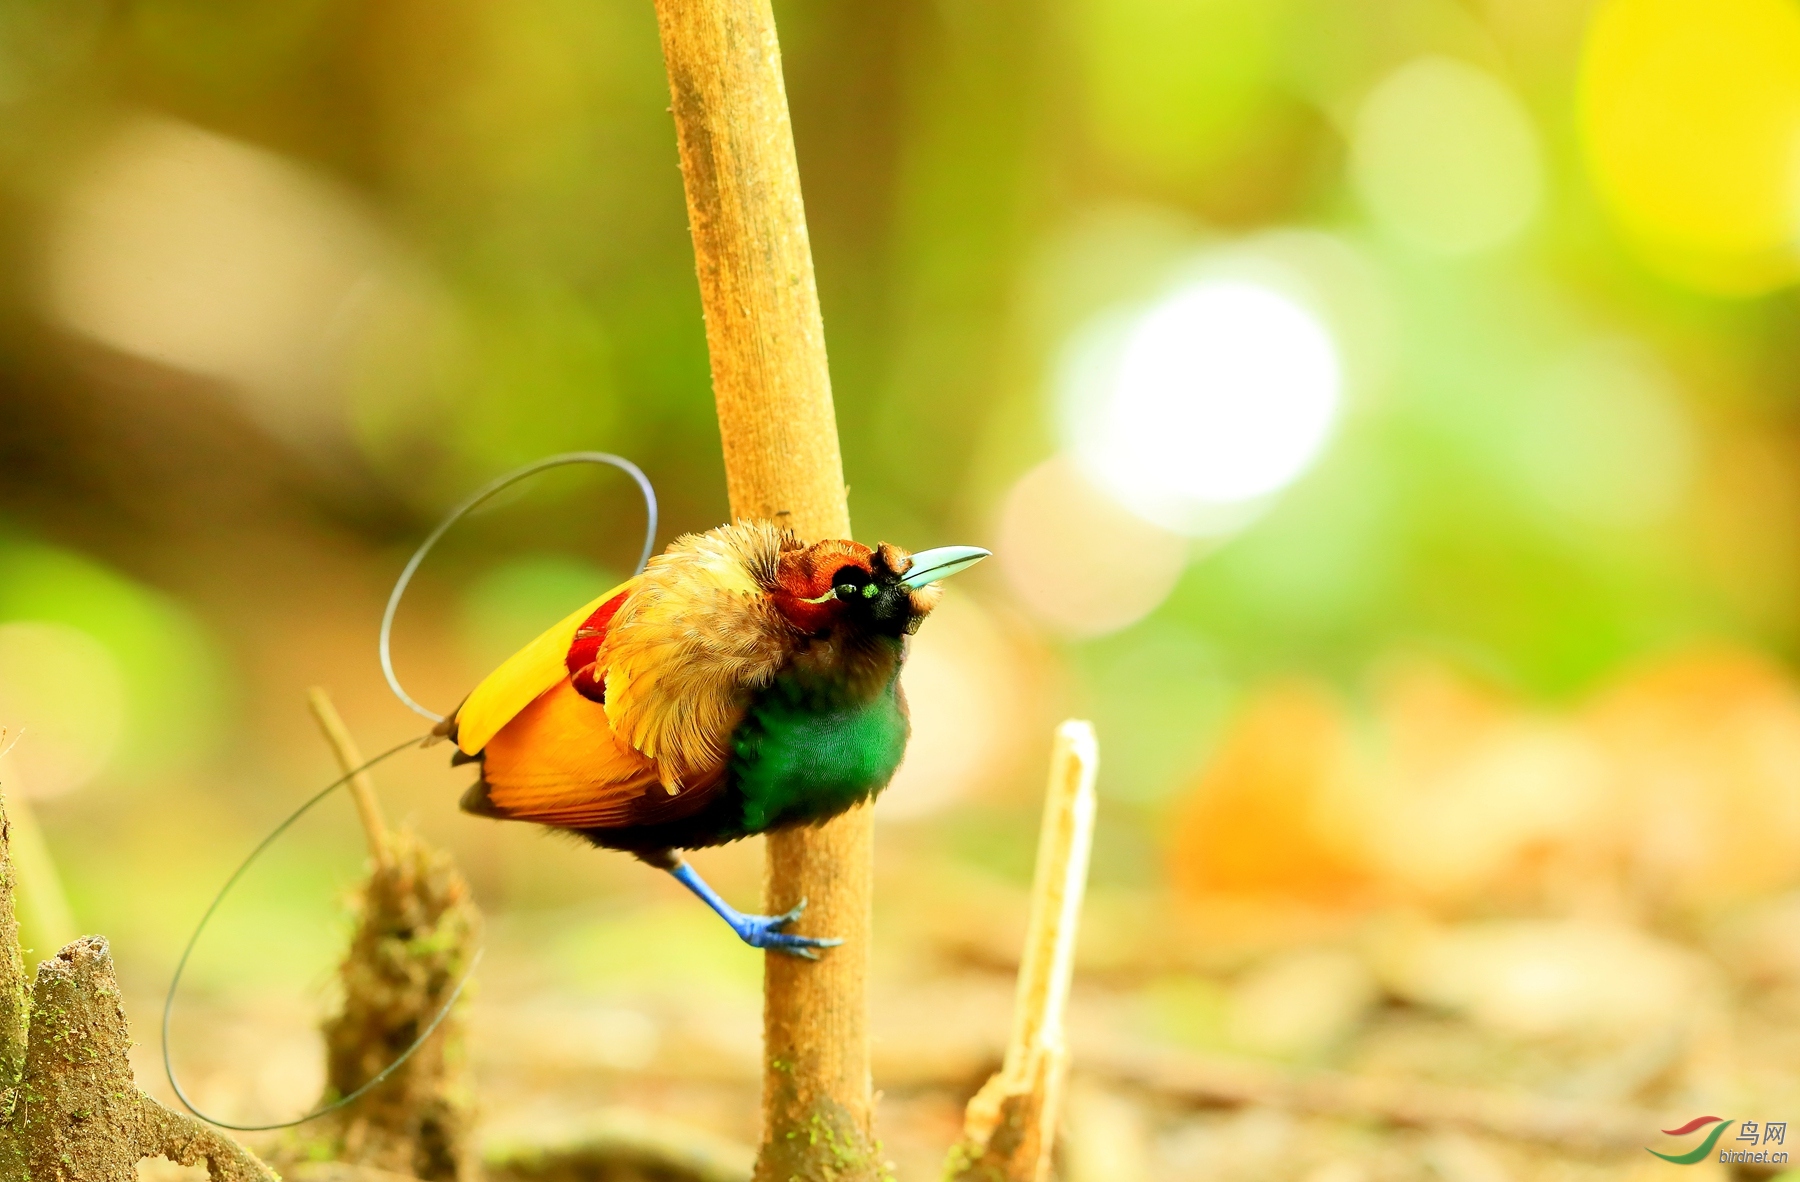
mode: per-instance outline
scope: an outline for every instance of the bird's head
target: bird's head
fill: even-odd
[[[942,597],[938,582],[990,556],[988,551],[973,547],[944,547],[913,554],[885,542],[872,549],[852,540],[830,539],[782,553],[777,562],[773,603],[785,618],[804,633],[817,634],[841,627],[898,638],[914,631]]]

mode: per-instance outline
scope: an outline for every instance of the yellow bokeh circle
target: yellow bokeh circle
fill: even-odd
[[[1606,0],[1588,30],[1580,87],[1580,115],[1586,155],[1600,195],[1648,266],[1695,289],[1719,295],[1758,295],[1800,278],[1800,9],[1793,0]]]

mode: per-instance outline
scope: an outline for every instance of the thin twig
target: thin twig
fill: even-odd
[[[348,782],[348,789],[353,799],[365,834],[371,857],[379,871],[391,867],[392,858],[386,824],[368,770],[356,771],[365,763],[362,755],[324,688],[314,686],[308,692],[309,706],[321,730],[332,749],[342,772],[347,775],[355,771]]]

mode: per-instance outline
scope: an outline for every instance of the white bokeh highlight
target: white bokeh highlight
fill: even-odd
[[[1344,379],[1337,345],[1321,317],[1297,300],[1265,284],[1217,277],[1182,285],[1128,321],[1113,315],[1092,326],[1073,345],[1062,374],[1064,444],[1090,480],[1146,521],[1192,537],[1229,533],[1254,515],[1261,503],[1299,477],[1321,453],[1338,415]]]

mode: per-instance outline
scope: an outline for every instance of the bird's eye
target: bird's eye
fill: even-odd
[[[839,569],[832,577],[833,591],[839,600],[851,600],[866,587],[873,585],[870,574],[858,566],[848,565]]]

